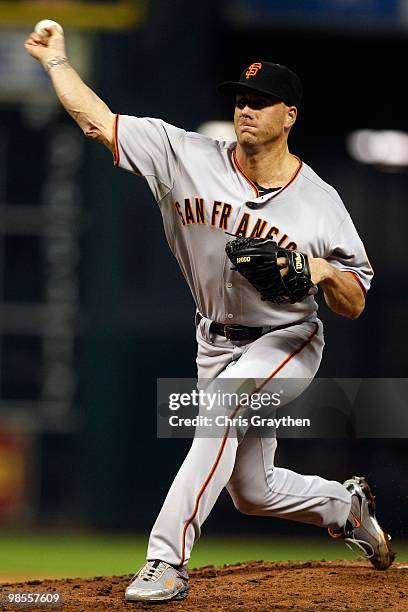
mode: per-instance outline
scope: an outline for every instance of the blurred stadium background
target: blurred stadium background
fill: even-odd
[[[216,94],[216,83],[237,76],[245,65],[260,58],[286,64],[296,70],[304,82],[304,103],[291,139],[291,149],[339,190],[366,245],[376,275],[363,317],[355,323],[335,316],[322,304],[321,313],[326,328],[326,349],[319,375],[330,377],[406,377],[406,320],[408,293],[406,244],[408,179],[407,108],[403,85],[408,29],[408,11],[405,0],[294,0],[211,0],[201,3],[179,0],[0,2],[0,578],[131,573],[143,558],[147,535],[169,486],[191,442],[185,440],[156,440],[156,377],[195,377],[194,307],[191,296],[166,245],[159,212],[145,183],[113,167],[108,151],[86,139],[58,105],[43,70],[23,52],[23,41],[39,19],[52,18],[64,25],[71,62],[116,113],[158,117],[192,131],[209,122],[228,122],[232,114],[232,101]],[[278,450],[277,463],[296,470],[342,480],[354,473],[367,474],[376,489],[382,520],[397,541],[398,560],[407,560],[408,467],[406,431],[397,439],[283,440]],[[192,565],[254,559],[351,558],[346,551],[315,528],[237,514],[226,494],[221,496],[196,549]]]

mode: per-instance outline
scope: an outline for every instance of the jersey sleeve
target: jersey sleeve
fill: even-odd
[[[329,257],[326,257],[327,261],[340,271],[351,272],[359,283],[364,295],[369,290],[374,273],[363,244],[358,234],[350,215],[347,215],[336,232],[331,245]]]
[[[137,175],[145,177],[157,200],[163,198],[173,187],[177,162],[177,152],[180,144],[186,132],[159,119],[147,118],[141,118],[117,114],[115,126],[115,143],[114,164]]]

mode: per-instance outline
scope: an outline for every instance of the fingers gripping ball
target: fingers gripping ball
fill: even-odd
[[[309,295],[310,290],[313,286],[307,255],[302,253],[281,248],[273,239],[249,238],[237,238],[226,244],[226,253],[237,271],[245,278],[260,292],[262,300],[268,300],[278,304],[293,303],[299,302]],[[277,261],[279,257],[287,257],[288,272],[283,279]]]
[[[45,19],[38,22],[35,26],[34,31],[43,38],[46,38],[50,36],[50,34],[46,28],[54,27],[60,34],[64,34],[62,26],[57,22],[49,19]]]

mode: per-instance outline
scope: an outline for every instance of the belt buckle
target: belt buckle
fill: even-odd
[[[245,326],[237,325],[224,325],[224,333],[226,338],[231,341],[234,342],[246,341],[250,339],[249,330]]]
[[[229,340],[231,339],[231,334],[234,330],[234,327],[230,325],[226,324],[228,325],[224,325],[224,333],[225,337]]]

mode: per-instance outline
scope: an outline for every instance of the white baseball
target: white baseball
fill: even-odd
[[[43,38],[45,38],[49,37],[49,33],[45,28],[55,27],[60,34],[63,34],[63,29],[61,25],[55,21],[48,19],[44,19],[40,21],[35,25],[34,31],[38,34]]]

